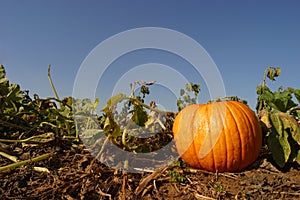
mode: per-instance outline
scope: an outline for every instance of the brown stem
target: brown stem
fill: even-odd
[[[50,64],[48,67],[48,78],[52,89],[56,98],[56,99],[60,100],[58,95],[53,83],[51,76],[50,70],[51,66]],[[61,101],[58,103],[60,104],[60,108],[62,108],[62,104]]]
[[[164,114],[168,114],[169,115],[171,113],[175,114],[173,112],[165,111],[160,110],[152,107],[139,101],[138,99],[131,97],[126,98],[133,101],[135,101],[137,103],[150,110],[153,111]]]

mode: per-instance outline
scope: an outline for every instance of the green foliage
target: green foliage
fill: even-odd
[[[283,168],[286,164],[294,162],[300,164],[300,129],[299,120],[300,114],[299,99],[300,90],[292,88],[287,88],[283,89],[281,86],[277,91],[272,91],[267,87],[266,82],[267,77],[273,81],[280,75],[280,69],[271,67],[267,68],[264,74],[264,78],[261,85],[257,87],[257,93],[258,95],[256,108],[261,120],[263,123],[265,132],[264,136],[266,143],[270,150],[272,154],[273,160],[277,163],[279,167]],[[298,102],[294,102],[293,96]]]
[[[21,104],[22,100],[22,93],[20,90],[20,89],[19,85],[15,84],[10,84],[8,79],[6,77],[6,72],[2,64],[1,66],[0,64],[0,108],[2,112],[4,112],[4,108],[6,108],[6,111],[9,112],[17,112],[18,106]]]
[[[213,186],[214,190],[221,193],[221,192],[225,192],[226,191],[222,185],[218,183],[214,183]]]
[[[34,95],[34,99],[31,98],[28,91],[22,91],[18,84],[11,84],[6,77],[6,73],[3,65],[0,65],[0,138],[18,139],[23,142],[25,137],[30,138],[30,137],[41,138],[52,133],[56,136],[65,135],[72,135],[75,133],[74,124],[71,107],[65,103],[62,107],[57,108],[56,103],[62,103],[59,99],[53,98],[48,98],[42,99],[37,96],[39,95]]]
[[[136,124],[139,126],[140,126],[144,127],[146,122],[147,122],[148,118],[148,115],[146,111],[143,107],[143,106],[136,103],[134,104],[134,108],[132,112],[133,114],[132,113],[132,118],[131,118],[135,123]]]
[[[182,110],[184,108],[189,105],[198,103],[197,102],[197,97],[200,91],[200,86],[199,84],[187,83],[185,87],[185,89],[181,89],[180,92],[180,96],[177,102],[178,111]],[[191,97],[191,92],[193,95],[193,97]]]
[[[155,102],[149,105],[145,103],[146,96],[150,94],[149,86],[153,85],[155,81],[149,82],[141,81],[137,81],[131,84],[131,94],[118,94],[110,98],[102,110],[100,115],[95,114],[100,100],[96,97],[93,102],[89,99],[74,99],[73,97],[59,98],[52,81],[50,74],[50,65],[48,69],[48,76],[55,98],[41,98],[35,94],[33,98],[30,97],[29,91],[21,90],[19,84],[11,84],[7,78],[5,68],[0,64],[0,138],[2,142],[25,142],[46,143],[54,140],[58,138],[69,138],[79,142],[79,137],[78,132],[84,134],[84,139],[93,145],[99,137],[99,135],[103,135],[116,145],[125,150],[137,152],[149,152],[161,148],[160,143],[160,138],[166,138],[170,139],[166,133],[148,138],[144,140],[136,136],[149,133],[151,128],[160,126],[162,130],[167,129],[160,120],[163,118],[169,121],[168,129],[171,130],[169,112],[158,110],[155,106]],[[266,84],[267,78],[274,82],[281,72],[279,68],[270,67],[266,69],[262,83],[257,88],[257,102],[256,109],[265,127],[264,138],[265,143],[271,151],[273,158],[279,167],[283,167],[288,163],[300,163],[300,89],[288,88],[281,87],[276,91],[272,91]],[[178,110],[181,110],[188,105],[197,103],[197,97],[200,91],[200,85],[191,83],[187,83],[184,89],[180,89],[180,97],[177,101]],[[186,180],[175,171],[170,171],[171,181],[182,182]],[[227,99],[239,101],[247,104],[247,102],[237,97],[227,97]],[[122,102],[123,106],[120,111],[117,108]]]
[[[121,94],[118,94],[112,97],[107,101],[107,105],[102,109],[103,112],[107,112],[110,108],[114,107],[119,103],[128,97],[124,94],[120,93]]]
[[[136,82],[130,84],[131,90],[131,95],[122,94],[122,93],[111,97],[107,102],[106,106],[102,110],[102,115],[100,118],[100,125],[103,129],[104,134],[109,137],[112,142],[121,148],[129,151],[142,152],[149,152],[152,147],[147,147],[142,144],[137,144],[138,139],[134,136],[145,134],[151,132],[148,127],[152,127],[153,124],[157,122],[157,120],[151,118],[150,114],[157,113],[166,113],[165,111],[161,111],[156,108],[149,105],[145,104],[145,99],[146,95],[150,94],[149,86],[153,85],[155,82],[136,81]],[[117,108],[123,102],[123,106],[120,112]],[[137,89],[136,88],[137,86],[141,86]],[[150,113],[147,112],[149,109]],[[165,125],[161,124],[163,127]]]
[[[187,163],[183,160],[180,158],[176,159],[175,161],[173,161],[170,163],[168,164],[171,166],[184,167],[188,167],[189,166],[188,163]]]
[[[168,170],[167,173],[170,177],[170,182],[174,182],[183,183],[187,181],[187,179],[178,172],[175,170]]]
[[[280,74],[281,73],[281,69],[279,68],[269,67],[266,72],[268,78],[273,81],[274,81],[276,76],[277,78]]]
[[[270,128],[267,137],[267,143],[271,151],[274,156],[273,157],[276,162],[280,167],[284,167],[285,163],[297,161],[297,151],[299,150],[300,140],[300,127],[294,117],[290,114],[281,112],[277,110],[273,110],[268,113],[266,113],[269,121],[269,126]]]
[[[35,94],[31,98],[28,91],[22,91],[18,84],[10,84],[3,66],[1,64],[0,69],[0,138],[2,142],[18,142],[16,143],[32,142],[43,143],[61,139],[69,139],[76,142],[83,141],[88,145],[95,144],[101,138],[107,139],[120,148],[128,151],[141,152],[150,152],[159,149],[172,139],[171,128],[172,117],[174,117],[174,113],[158,110],[153,100],[148,106],[145,102],[146,96],[150,94],[149,87],[156,82],[136,81],[130,85],[132,91],[130,95],[122,94],[118,94],[112,97],[108,100],[106,106],[101,111],[100,115],[96,113],[99,102],[98,97],[93,101],[89,99],[75,99],[72,97],[67,97],[60,100],[55,88],[50,73],[50,65],[48,68],[48,78],[52,89],[54,93],[55,98],[41,98]],[[117,107],[123,104],[120,112]],[[189,91],[196,90],[194,85]],[[149,133],[156,134],[149,137]],[[167,123],[167,128],[164,123]],[[159,132],[157,128],[160,127]]]

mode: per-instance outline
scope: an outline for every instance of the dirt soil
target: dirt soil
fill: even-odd
[[[273,164],[270,155],[262,152],[257,161],[249,168],[241,172],[235,173],[212,173],[187,167],[177,166],[170,166],[165,168],[160,171],[143,173],[128,173],[112,169],[102,164],[87,152],[84,150],[83,146],[74,147],[71,143],[66,140],[61,140],[42,146],[44,147],[31,145],[23,148],[24,153],[18,158],[24,160],[48,153],[54,153],[48,159],[28,164],[24,166],[6,170],[0,172],[0,199],[65,199],[67,200],[78,199],[191,199],[300,199],[300,169],[294,166],[289,166],[285,169],[280,171]],[[0,155],[0,166],[4,166],[14,162]],[[43,167],[49,170],[42,172],[34,167]]]

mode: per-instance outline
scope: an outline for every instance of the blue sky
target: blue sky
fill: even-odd
[[[264,69],[269,66],[281,67],[282,73],[275,83],[270,83],[275,90],[280,85],[300,88],[300,1],[214,1],[148,1],[126,0],[122,1],[70,0],[28,0],[24,1],[8,0],[0,0],[0,64],[4,65],[11,83],[19,83],[22,89],[29,89],[31,94],[37,93],[42,97],[48,97],[53,95],[47,76],[47,65],[52,64],[52,77],[60,97],[71,96],[74,82],[78,69],[88,55],[99,43],[116,34],[133,28],[150,27],[162,27],[178,31],[192,38],[202,45],[214,61],[222,75],[227,95],[236,95],[248,101],[250,106],[254,108],[256,100],[256,87],[261,81]],[[134,66],[154,62],[163,64],[186,71],[185,75],[190,77],[193,82],[201,84],[202,90],[199,101],[204,103],[208,97],[206,86],[201,77],[195,77],[188,63],[162,51],[149,50],[140,52],[133,52],[121,57],[113,63],[114,66],[103,81],[97,93],[103,103],[107,98],[102,90],[110,90],[120,76],[113,76],[120,72],[124,72]],[[152,98],[159,102],[168,102],[167,109],[172,109],[176,102],[165,100],[173,96],[159,86],[153,87]]]

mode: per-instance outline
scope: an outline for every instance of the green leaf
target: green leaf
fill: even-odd
[[[268,138],[268,144],[271,150],[273,157],[275,161],[280,167],[284,167],[285,163],[296,160],[298,155],[297,153],[299,148],[300,142],[300,126],[294,117],[290,114],[277,111],[274,111],[269,114],[271,126],[270,131]]]
[[[266,128],[270,129],[272,126],[270,120],[270,115],[268,111],[266,110],[262,110],[259,112],[260,120],[263,124],[264,124]]]
[[[288,159],[290,150],[289,144],[287,141],[287,137],[285,138],[281,136],[279,136],[275,133],[274,132],[270,132],[270,133],[267,140],[269,148],[270,148],[274,161],[278,164],[279,167],[284,167]],[[286,148],[283,148],[284,147]]]
[[[185,94],[185,90],[184,89],[180,89],[180,96],[183,96]]]
[[[280,76],[281,70],[280,68],[275,68],[275,75],[274,73],[275,77],[276,77]]]
[[[8,85],[9,80],[6,78],[0,78],[0,84],[4,85]]]
[[[149,87],[148,87],[144,85],[142,85],[140,89],[140,92],[145,95],[146,94],[150,94],[150,92]]]
[[[5,69],[3,65],[0,65],[0,79],[1,79],[6,77],[6,73]]]
[[[262,94],[261,95],[262,99],[268,102],[270,102],[274,99],[274,95],[273,92],[272,92],[269,90],[264,90]]]
[[[72,107],[73,99],[72,97],[67,97],[62,99],[62,103],[63,105],[67,105],[68,107]]]
[[[127,98],[127,96],[125,94],[121,93],[119,94],[118,94],[114,96],[113,96],[107,101],[107,105],[101,110],[105,112],[109,109],[109,108],[113,106]]]
[[[271,90],[266,86],[259,85],[261,86],[257,86],[256,88],[256,92],[259,96],[260,95],[266,92],[271,92]]]
[[[148,115],[146,111],[144,110],[142,106],[138,105],[135,105],[134,107],[132,119],[138,126],[145,126],[145,122],[146,123],[148,119]]]
[[[193,88],[192,87],[193,84],[191,83],[187,83],[186,86],[186,91],[191,92]]]
[[[185,106],[185,105],[182,99],[180,97],[177,101],[178,112],[179,111],[181,111]]]
[[[274,104],[274,96],[273,92],[269,91],[270,90],[265,90],[260,96],[260,101],[264,101],[260,103],[266,104],[271,107],[275,109],[279,110],[279,109],[276,104],[275,102]]]
[[[183,100],[189,104],[191,103],[191,97],[189,95],[185,95],[184,97],[183,95]]]
[[[272,108],[280,111],[285,112],[291,108],[297,105],[297,104],[294,103],[292,99],[291,90],[289,89],[282,91],[273,92],[269,90],[270,89],[265,86],[261,86],[257,87],[257,94],[259,94],[258,103],[257,105],[265,105],[265,104]]]
[[[193,91],[195,96],[197,96],[200,91],[200,85],[198,84],[193,84],[192,87]]]
[[[279,76],[281,71],[280,68],[269,67],[267,70],[267,76],[270,80],[274,81],[276,76],[277,78]]]
[[[20,101],[22,99],[21,94],[20,88],[18,84],[11,84],[9,87],[9,93],[7,95],[7,99],[11,101]]]
[[[274,92],[274,98],[272,102],[272,103],[276,105],[276,109],[281,110],[279,111],[285,112],[291,108],[297,105],[292,100],[292,96],[288,90],[284,90],[286,91],[278,92]]]
[[[120,128],[116,123],[114,120],[112,115],[109,115],[105,120],[105,121],[104,125],[103,130],[106,134],[110,134],[111,135],[115,138],[121,135]]]
[[[112,131],[111,135],[115,138],[119,136],[121,136],[121,131],[119,126],[115,126],[115,127]]]
[[[270,114],[270,120],[272,127],[272,128],[268,137],[268,144],[272,153],[273,158],[277,164],[281,167],[284,167],[285,164],[288,160],[291,153],[291,148],[288,139],[289,134],[285,128],[286,124],[282,121],[281,113],[279,112],[273,112],[271,113]]]
[[[273,81],[275,80],[273,70],[268,70],[267,75],[268,78]]]
[[[300,126],[296,120],[295,120],[293,116],[286,113],[280,113],[278,114],[282,121],[284,125],[284,129],[288,131],[291,135],[295,142],[299,145],[300,145]]]
[[[96,97],[94,102],[93,105],[94,111],[95,111],[100,101],[98,97]]]

